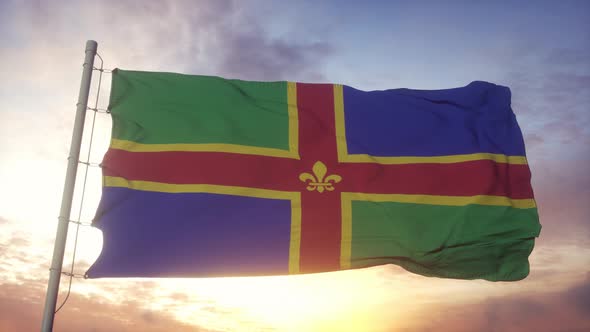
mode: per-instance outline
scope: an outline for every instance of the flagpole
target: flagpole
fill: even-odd
[[[95,56],[97,52],[97,42],[89,39],[86,43],[84,64],[76,110],[75,121],[72,136],[67,169],[57,230],[47,290],[41,332],[51,332],[53,329],[53,324],[62,268],[73,197],[81,144],[87,107]]]

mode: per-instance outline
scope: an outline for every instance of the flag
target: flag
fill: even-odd
[[[522,135],[510,105],[510,89],[478,80],[460,88],[433,91],[402,89],[363,91],[344,85],[285,82],[257,82],[169,73],[117,70],[113,72],[109,109],[113,119],[112,140],[102,163],[103,179],[102,198],[92,224],[103,232],[103,251],[87,272],[88,277],[198,277],[280,275],[335,271],[393,263],[420,275],[462,279],[519,280],[529,275],[528,258],[540,229]]]

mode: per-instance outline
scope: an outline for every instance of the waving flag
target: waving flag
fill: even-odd
[[[400,89],[365,92],[343,85],[282,82],[253,82],[202,76],[117,70],[113,74],[110,109],[114,121],[111,144],[102,164],[104,179],[103,195],[93,225],[103,231],[103,250],[87,273],[88,277],[187,277],[277,275],[332,271],[394,263],[421,275],[465,279],[520,280],[529,273],[528,257],[540,230],[522,136],[510,106],[510,89],[485,82],[474,82],[462,88],[431,91]]]

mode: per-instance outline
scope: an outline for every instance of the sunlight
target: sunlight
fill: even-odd
[[[326,331],[326,326],[341,331],[355,331],[364,326],[374,323],[373,318],[378,316],[377,312],[386,302],[389,306],[396,305],[395,300],[408,299],[402,292],[396,297],[373,285],[378,284],[380,278],[374,271],[368,270],[349,271],[296,276],[202,279],[198,280],[178,279],[162,280],[159,284],[161,293],[180,291],[188,296],[187,305],[179,306],[175,314],[178,319],[187,323],[198,324],[209,314],[218,324],[223,322],[223,315],[238,317],[245,321],[253,321],[285,331]],[[395,310],[390,317],[391,321],[403,315],[403,310]],[[210,315],[206,310],[224,312],[220,315]],[[170,300],[155,306],[165,307],[171,305]],[[211,307],[204,309],[202,303],[210,303]],[[164,298],[163,293],[158,298]],[[334,317],[340,317],[335,322]]]
[[[528,279],[520,283],[495,283],[421,277],[404,271],[399,267],[384,266],[366,269],[293,276],[222,278],[120,279],[97,279],[79,283],[75,288],[82,294],[102,296],[101,288],[107,286],[116,291],[109,291],[109,301],[116,303],[131,297],[142,297],[146,309],[172,314],[178,321],[197,326],[207,326],[220,330],[260,331],[267,328],[285,331],[356,331],[368,329],[393,331],[395,325],[401,330],[415,323],[414,315],[422,310],[445,303],[445,299],[453,298],[455,304],[468,303],[486,296],[501,296],[551,286],[545,284],[545,279]],[[98,256],[102,243],[100,231],[86,227],[81,235],[78,258],[91,263]],[[567,260],[569,269],[584,262],[588,263],[589,251],[585,250]],[[573,251],[570,246],[556,248],[549,254],[569,257]],[[542,260],[546,253],[539,250],[532,264]],[[579,279],[581,275],[571,275],[575,279]]]
[[[388,324],[397,319],[403,318],[405,310],[399,304],[411,300],[411,293],[404,291],[403,281],[397,278],[391,278],[387,281],[388,289],[395,289],[395,296],[388,292],[383,292],[383,268],[368,269],[292,276],[217,278],[124,279],[151,283],[149,294],[141,294],[150,300],[145,302],[147,309],[171,313],[179,320],[192,325],[204,325],[222,329],[233,329],[259,331],[263,325],[283,331],[326,331],[334,329],[340,331],[354,331],[378,324],[378,317],[382,317],[382,308],[394,306],[397,308],[389,312]],[[93,262],[99,255],[102,245],[102,236],[100,230],[84,227],[80,233],[78,252],[79,259],[88,262]],[[99,279],[82,283],[76,289],[84,294],[94,293],[97,289],[92,284],[110,283],[113,287],[122,286],[119,292],[110,293],[109,300],[115,303],[141,291],[131,283],[114,282],[110,279]]]

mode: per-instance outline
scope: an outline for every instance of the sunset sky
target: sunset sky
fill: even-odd
[[[115,68],[211,75],[250,80],[278,80],[343,83],[364,90],[399,88],[438,89],[464,86],[477,79],[511,87],[512,105],[524,135],[542,229],[531,257],[531,273],[524,281],[510,282],[467,281],[420,277],[393,265],[352,271],[284,277],[197,279],[74,279],[70,299],[56,317],[55,331],[558,331],[590,331],[590,75],[590,1],[169,1],[122,0],[102,1],[38,1],[0,0],[0,237],[0,332],[39,330],[57,223],[86,40],[96,40],[106,68]],[[101,233],[89,227],[80,227],[75,273],[84,273],[100,252]],[[89,168],[86,194],[80,220],[89,223],[100,198],[100,168]],[[106,114],[98,114],[90,162],[99,163],[109,144],[111,120]],[[111,77],[105,73],[98,106],[106,109]],[[71,225],[64,267],[71,267],[75,229]],[[72,219],[77,219],[84,170],[81,166]],[[82,157],[88,152],[91,116],[89,112]],[[67,278],[62,278],[60,304],[68,287]],[[96,99],[96,75],[91,100]]]

